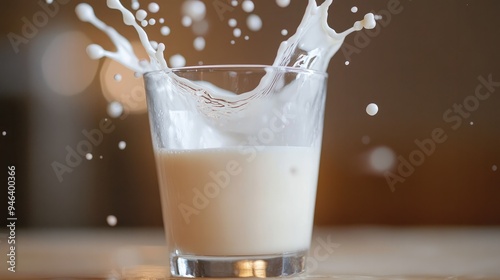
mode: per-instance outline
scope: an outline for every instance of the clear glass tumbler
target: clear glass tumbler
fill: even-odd
[[[145,82],[151,131],[159,181],[164,224],[170,255],[170,269],[173,277],[278,277],[294,275],[305,271],[305,259],[311,240],[322,135],[327,74],[296,68],[250,65],[221,65],[178,68],[145,73]]]

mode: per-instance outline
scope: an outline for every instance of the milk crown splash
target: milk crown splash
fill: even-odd
[[[337,33],[327,25],[328,9],[333,0],[328,0],[318,6],[315,0],[309,0],[304,16],[295,34],[286,41],[282,42],[278,50],[273,66],[288,66],[325,72],[332,56],[337,52],[347,35],[364,28],[371,29],[376,26],[375,17],[372,13],[366,14],[363,20],[358,21],[349,29],[341,33]],[[96,17],[91,6],[85,3],[77,4],[76,13],[80,20],[90,23],[107,34],[117,48],[115,52],[104,50],[101,46],[94,44],[88,45],[87,52],[92,59],[108,57],[139,73],[157,70],[169,69],[164,57],[165,44],[161,43],[154,48],[144,30],[137,22],[133,14],[122,5],[119,0],[107,0],[107,7],[118,10],[122,13],[123,21],[126,25],[133,26],[138,34],[141,42],[149,57],[149,61],[140,61],[135,54],[130,42],[111,27],[107,25]]]

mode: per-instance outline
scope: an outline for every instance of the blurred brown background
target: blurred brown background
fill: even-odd
[[[370,1],[336,0],[330,9],[329,25],[342,32],[368,12],[374,11],[384,16],[377,30],[350,35],[344,48],[330,62],[327,105],[321,166],[316,209],[316,224],[466,225],[500,225],[500,139],[500,86],[490,85],[491,95],[481,100],[474,96],[480,77],[500,83],[500,16],[500,1],[374,0]],[[85,46],[93,42],[111,50],[113,46],[102,32],[76,18],[73,8],[81,1],[55,0],[51,10],[46,10],[43,1],[2,1],[0,22],[0,179],[6,183],[7,165],[15,165],[17,172],[16,210],[21,227],[105,227],[108,214],[116,216],[119,227],[161,226],[161,209],[147,116],[140,105],[120,118],[111,118],[107,112],[108,101],[114,98],[108,91],[118,94],[130,94],[138,80],[120,87],[110,82],[117,71],[129,80],[134,80],[132,74],[105,60],[91,61],[85,53]],[[196,52],[192,43],[198,29],[181,26],[181,0],[158,1],[161,8],[156,18],[164,17],[171,30],[170,35],[162,37],[159,24],[146,28],[152,38],[167,45],[166,57],[181,53],[189,65],[244,63],[271,64],[281,41],[289,37],[281,35],[282,28],[293,34],[303,14],[307,1],[295,0],[285,9],[270,0],[254,0],[256,13],[262,18],[263,26],[259,32],[250,31],[244,23],[247,15],[239,5],[219,16],[213,4],[228,3],[224,0],[206,0],[206,48]],[[105,117],[113,123],[114,131],[103,135],[103,141],[92,147],[92,160],[84,158],[59,180],[53,169],[54,162],[64,163],[69,149],[76,149],[85,138],[82,132],[99,128],[99,122]],[[133,30],[122,25],[120,13],[107,9],[104,1],[88,1],[95,9],[97,16],[129,38],[138,38]],[[434,129],[441,129],[447,139],[424,154],[414,142],[432,138]],[[236,18],[243,36],[235,39],[226,21],[230,18]],[[378,104],[379,110],[375,116],[369,116],[364,109],[371,102]],[[391,186],[387,181],[388,172],[401,177]],[[126,141],[126,149],[117,148],[120,141]],[[6,205],[6,196],[1,194],[1,205]],[[407,160],[413,169],[400,166]],[[455,112],[461,103],[464,113]],[[359,9],[357,13],[350,12],[353,5]],[[486,95],[488,87],[484,86],[480,92]],[[141,1],[142,8],[150,1]],[[130,8],[130,0],[123,3]]]

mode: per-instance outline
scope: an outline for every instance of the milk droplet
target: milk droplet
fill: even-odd
[[[239,37],[241,36],[241,30],[239,28],[235,28],[233,31],[233,36],[238,38]]]
[[[231,39],[230,44],[234,45],[236,43],[234,42],[236,41],[232,40]]]
[[[346,66],[350,64],[350,62],[349,61],[345,61],[345,64]]]
[[[228,20],[228,24],[230,27],[234,27],[238,24],[237,23],[236,19],[232,18]]]
[[[377,104],[373,103],[371,103],[367,105],[366,109],[366,113],[371,116],[373,116],[377,114],[378,112],[378,108]]]
[[[256,14],[252,14],[247,17],[247,26],[250,30],[255,31],[257,31],[261,29],[262,25],[262,21],[259,16],[255,15]]]
[[[164,18],[160,18],[159,21],[160,24],[163,24],[164,22]]]
[[[356,13],[358,10],[359,9],[355,6],[354,5],[351,9],[352,14],[353,13]]]
[[[195,38],[193,42],[193,45],[196,50],[200,51],[204,49],[206,43],[204,38],[200,36],[196,38]]]
[[[191,26],[192,22],[192,19],[188,16],[184,16],[182,19],[182,24],[184,27],[188,27]]]
[[[378,147],[374,149],[373,149],[369,157],[369,163],[371,167],[375,170],[380,172],[385,171],[389,169],[394,165],[396,157],[395,154],[390,148],[386,147]]]
[[[138,1],[139,0],[132,0],[132,2],[131,6],[133,10],[135,10],[139,9],[140,5]]]
[[[245,36],[244,37],[245,40],[249,40],[249,36],[247,35]]]
[[[159,11],[160,7],[157,3],[153,2],[151,2],[150,4],[149,2],[148,8],[149,12],[153,13],[157,13]]]
[[[90,153],[87,153],[85,156],[87,160],[91,160],[93,157],[94,156]]]
[[[98,157],[101,159],[103,159],[103,156],[101,155]]]
[[[163,36],[168,36],[170,33],[170,28],[168,26],[165,26],[161,27],[160,31]]]
[[[7,132],[5,131],[3,131],[2,134],[4,136],[6,136]]]
[[[111,102],[110,102],[107,107],[107,112],[109,116],[113,118],[117,118],[121,116],[123,113],[124,109],[123,105],[119,102],[115,101]]]
[[[84,22],[88,22],[96,17],[95,16],[93,9],[89,4],[85,3],[81,3],[76,6],[75,11],[79,19]]]
[[[206,8],[205,4],[201,1],[197,0],[188,0],[183,3],[182,7],[182,11],[183,15],[188,16],[193,20],[195,21],[199,21],[205,18],[206,12]]]
[[[235,7],[238,5],[238,1],[236,0],[232,0],[231,3],[232,6]]]
[[[175,68],[180,67],[181,67],[185,66],[186,62],[185,58],[182,55],[178,54],[174,54],[176,55],[172,55],[169,60],[170,66]]]
[[[474,122],[472,121],[471,120],[470,125],[474,125]]]
[[[114,76],[114,80],[117,81],[121,81],[122,79],[122,78],[121,74],[115,74]]]
[[[117,222],[117,218],[113,215],[108,215],[106,219],[108,225],[114,227],[112,226],[116,226]]]
[[[135,16],[138,21],[143,21],[147,16],[147,12],[145,10],[141,9],[136,12]]]
[[[47,5],[48,4],[52,4],[53,2],[53,0],[46,0]]]
[[[156,21],[154,18],[150,18],[152,19],[149,19],[148,23],[149,21],[149,25],[155,25]]]
[[[141,22],[141,26],[144,27],[148,26],[148,21],[146,20],[142,20]]]
[[[242,9],[246,12],[248,13],[253,12],[254,8],[254,3],[250,0],[244,0],[242,3]]]
[[[126,147],[126,143],[125,141],[121,141],[118,143],[118,147],[120,150],[124,150]]]
[[[100,45],[94,44],[90,44],[86,49],[86,51],[89,57],[92,59],[96,60],[101,58],[105,55],[105,51],[104,50]]]
[[[496,172],[497,170],[497,165],[494,165],[491,167],[492,171]]]
[[[106,2],[108,7],[114,9],[118,9],[121,5],[121,4],[119,0],[107,0],[107,2]]]
[[[289,6],[290,2],[290,0],[276,0],[276,3],[278,6],[283,8]]]
[[[282,29],[281,32],[282,35],[284,36],[288,35],[288,30],[286,29]]]

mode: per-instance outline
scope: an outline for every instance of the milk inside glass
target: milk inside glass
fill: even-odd
[[[305,251],[309,248],[313,218],[319,159],[319,147],[292,147],[276,146],[274,147],[255,147],[255,154],[251,154],[242,148],[228,148],[193,150],[156,150],[156,156],[160,183],[164,222],[168,227],[167,237],[171,245],[179,250],[181,254],[210,256],[219,255],[261,255]]]

